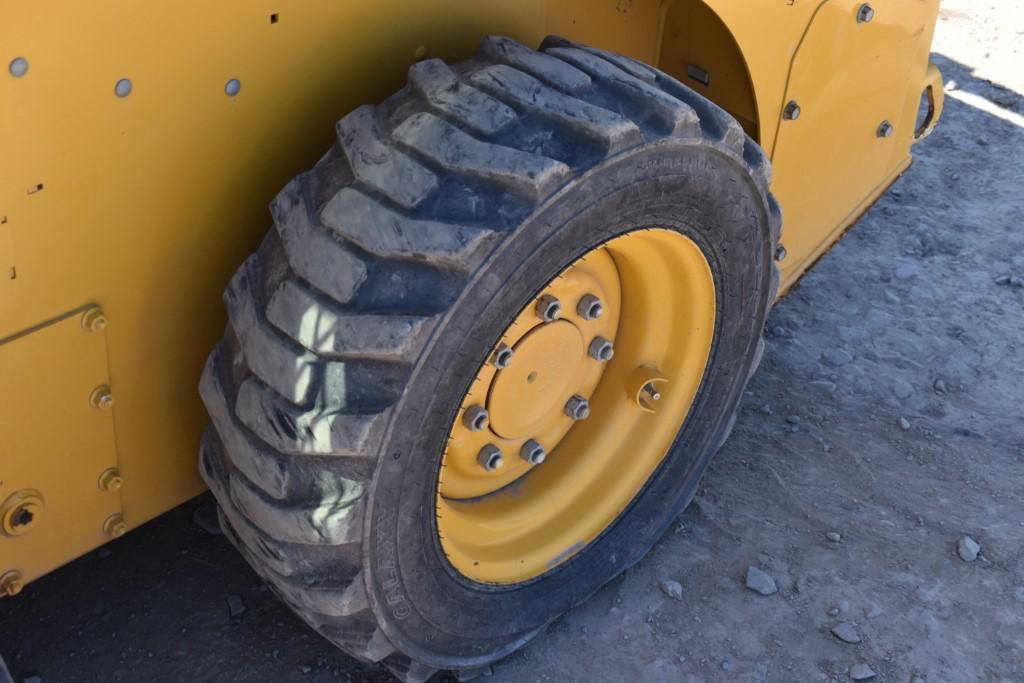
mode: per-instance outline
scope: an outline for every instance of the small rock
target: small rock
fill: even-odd
[[[951,79],[945,85],[944,90],[947,92],[952,92],[957,90],[959,86],[957,82]]]
[[[849,671],[850,678],[855,681],[869,680],[875,677],[876,673],[865,663],[860,663],[850,668]]]
[[[833,367],[839,367],[850,363],[853,359],[852,354],[841,348],[836,349],[829,349],[822,353],[822,361],[827,365]]]
[[[778,589],[775,580],[769,575],[763,571],[753,566],[749,566],[746,575],[745,584],[747,588],[765,596],[771,595],[777,593]]]
[[[947,388],[945,382],[941,378],[934,381],[933,387],[936,393],[941,394],[947,394]]]
[[[1003,275],[998,277],[994,279],[995,284],[1002,286],[1009,286],[1011,277],[1008,275]]]
[[[834,617],[838,616],[840,613],[840,609],[837,607],[833,607],[828,610],[828,615]]]
[[[901,303],[900,298],[892,291],[888,289],[884,291],[884,297],[887,302],[891,304],[897,304]]]
[[[908,280],[914,278],[918,273],[917,267],[911,264],[903,264],[894,269],[894,276],[900,280]]]
[[[758,411],[763,414],[769,416],[773,414],[772,407],[768,404],[764,404],[758,408]]]
[[[660,588],[665,595],[675,600],[682,600],[683,594],[683,589],[680,583],[674,580],[665,580],[660,583]]]
[[[733,667],[732,661],[725,659],[720,662],[720,668],[724,671],[730,671]]]
[[[903,380],[897,379],[892,382],[892,390],[894,394],[898,399],[905,400],[914,394],[914,386]]]
[[[785,338],[787,335],[787,331],[785,327],[781,326],[776,326],[772,328],[772,336],[779,338]]]
[[[847,643],[854,644],[860,643],[863,639],[852,622],[841,622],[831,629],[831,633],[840,640]]]
[[[960,558],[966,562],[971,562],[976,560],[982,547],[973,538],[965,535],[958,540],[957,547],[957,552]]]
[[[874,619],[883,614],[883,611],[878,605],[872,604],[865,609],[865,616],[869,619]]]
[[[786,423],[793,425],[798,425],[802,422],[800,416],[796,415],[790,415],[786,417]]]
[[[906,418],[901,416],[898,422],[900,428],[905,431],[910,430],[911,424]]]
[[[841,540],[841,533],[834,531],[830,531],[825,534],[828,541],[835,543],[839,543]]]
[[[226,601],[229,609],[229,617],[237,617],[244,613],[247,609],[243,599],[240,595],[232,594],[227,597]]]

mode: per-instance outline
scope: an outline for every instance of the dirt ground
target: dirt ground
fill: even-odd
[[[735,431],[718,456],[693,504],[645,560],[547,629],[526,649],[494,667],[490,681],[846,681],[864,664],[882,681],[1024,681],[1024,185],[1024,9],[1011,0],[944,0],[934,50],[950,87],[942,126],[915,151],[916,164],[850,234],[772,313],[767,358],[751,385]],[[193,518],[200,498],[29,586],[17,599],[0,601],[0,649],[16,681],[250,681],[389,681],[383,669],[365,667],[332,649],[268,593],[223,537],[203,531]],[[779,590],[764,597],[743,585],[751,565],[770,575]],[[975,561],[958,557],[958,541],[967,534],[982,546]],[[681,596],[669,597],[661,586],[671,580],[681,584]]]

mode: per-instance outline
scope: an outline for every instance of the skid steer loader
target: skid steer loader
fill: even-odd
[[[131,4],[102,0],[51,7],[19,2],[3,8],[0,149],[0,594],[13,597],[29,582],[209,488],[218,500],[223,531],[268,585],[323,636],[362,661],[381,662],[404,681],[423,681],[440,668],[467,672],[503,657],[639,559],[687,504],[712,455],[729,435],[741,395],[763,352],[762,330],[769,308],[910,165],[912,144],[931,132],[942,110],[941,75],[927,60],[939,0],[632,0],[244,1]]]

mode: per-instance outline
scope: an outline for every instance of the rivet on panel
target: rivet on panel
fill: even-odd
[[[14,596],[20,593],[23,588],[23,582],[21,573],[13,570],[4,573],[0,578],[0,594],[8,596]]]
[[[133,88],[132,80],[124,78],[116,82],[114,91],[117,97],[123,98],[129,96]]]
[[[112,538],[118,538],[124,535],[127,530],[127,526],[123,519],[123,516],[119,513],[115,513],[107,518],[102,525],[102,529],[104,533]]]
[[[84,311],[81,318],[81,325],[84,330],[88,332],[99,332],[105,329],[107,325],[107,320],[101,308],[97,306],[93,306]]]
[[[123,480],[117,468],[109,468],[103,471],[98,479],[97,484],[100,491],[107,492],[116,492],[122,488]]]
[[[90,404],[95,408],[101,410],[107,410],[113,407],[114,403],[114,398],[108,385],[101,385],[93,390],[89,398]]]
[[[27,74],[29,65],[26,59],[22,57],[18,57],[9,62],[9,72],[12,76],[20,78]]]
[[[229,96],[234,96],[238,94],[240,90],[241,86],[239,79],[232,79],[228,80],[225,86],[225,93]]]

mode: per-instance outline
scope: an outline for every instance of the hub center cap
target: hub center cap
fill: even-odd
[[[523,337],[516,345],[514,359],[510,366],[500,371],[494,381],[488,399],[488,407],[491,417],[491,427],[496,434],[508,439],[524,438],[543,431],[549,424],[565,417],[562,407],[580,379],[586,355],[586,350],[583,336],[574,324],[564,319],[539,326]]]

